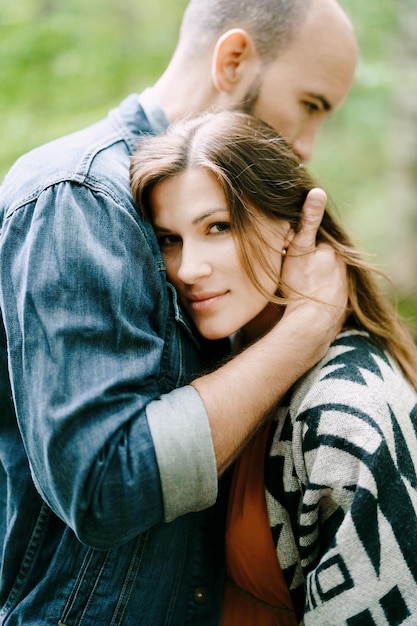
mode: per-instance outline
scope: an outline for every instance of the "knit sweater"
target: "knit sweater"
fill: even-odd
[[[417,395],[390,357],[365,332],[347,331],[340,334],[324,359],[303,378],[290,393],[286,405],[280,407],[270,437],[265,469],[267,507],[278,557],[291,593],[298,620],[306,626],[381,626],[417,625]]]

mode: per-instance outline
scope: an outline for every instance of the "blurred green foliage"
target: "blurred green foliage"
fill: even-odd
[[[105,114],[110,107],[115,105],[128,93],[140,90],[155,79],[162,70],[175,45],[179,22],[185,2],[164,0],[149,2],[130,0],[21,0],[17,3],[0,0],[0,112],[2,141],[0,147],[0,175],[2,176],[18,155],[39,144],[89,123]]]
[[[39,144],[88,124],[103,116],[126,95],[150,85],[162,72],[175,46],[180,21],[186,0],[59,0],[0,0],[0,118],[1,122],[0,179],[20,154]],[[384,248],[389,244],[388,173],[390,165],[389,129],[394,92],[402,87],[397,82],[393,54],[397,33],[398,0],[339,0],[354,23],[360,47],[360,62],[355,85],[346,103],[325,125],[319,138],[311,168],[330,194],[358,245],[384,259]],[[401,310],[417,318],[417,304],[407,301]]]

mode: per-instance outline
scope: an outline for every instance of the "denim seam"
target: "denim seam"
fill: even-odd
[[[147,541],[149,536],[149,531],[145,535],[141,535],[138,540],[131,561],[115,610],[110,626],[117,626],[117,624],[122,624],[123,618],[127,607],[128,601],[131,596],[133,588],[133,583],[136,581],[142,560]],[[139,552],[140,549],[140,555],[138,563],[136,563],[136,556]],[[130,587],[127,596],[127,600],[125,603],[124,600],[128,587]],[[134,570],[137,569],[134,575],[131,579],[131,574]],[[118,618],[120,613],[120,619]]]
[[[89,549],[84,559],[78,575],[74,586],[70,594],[66,605],[63,612],[61,621],[65,624],[66,620],[70,613],[76,597],[77,597],[77,591],[81,586],[84,575],[84,573],[88,568],[88,564],[91,562],[93,551],[92,549]]]
[[[187,550],[182,551],[181,567],[177,569],[177,575],[175,578],[175,584],[174,582],[171,598],[171,600],[166,612],[166,618],[163,626],[169,626],[172,622],[172,617],[175,613],[175,604],[180,587],[183,577],[184,566],[186,558]],[[189,542],[189,530],[187,527],[187,545]]]
[[[4,617],[15,605],[22,591],[23,586],[25,582],[27,574],[34,560],[35,555],[39,550],[40,544],[39,539],[51,517],[52,513],[48,506],[43,502],[38,516],[29,542],[14,584],[10,591],[9,595],[4,604],[0,612],[0,617]]]
[[[83,565],[78,576],[72,592],[62,615],[61,622],[65,623],[68,618],[77,598],[78,592],[82,585],[86,573],[94,555],[95,551],[91,548],[88,552],[84,560]],[[108,559],[109,553],[106,553],[105,557],[101,566],[99,572],[95,578],[94,584],[89,593],[80,617],[77,623],[81,626],[83,622],[90,604],[96,588]]]
[[[86,616],[86,613],[90,605],[95,591],[100,580],[105,567],[107,561],[109,557],[109,553],[107,552],[99,571],[94,584],[89,595],[83,611],[80,618],[79,622],[79,626],[81,626]]]

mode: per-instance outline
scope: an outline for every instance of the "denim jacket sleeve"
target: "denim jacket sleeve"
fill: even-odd
[[[209,506],[214,502],[217,492],[216,466],[206,412],[197,392],[189,385],[173,391],[160,387],[160,372],[169,303],[164,274],[156,261],[153,236],[131,208],[121,203],[111,189],[95,189],[65,181],[46,188],[36,198],[12,212],[3,223],[0,261],[2,310],[8,339],[12,382],[19,423],[35,483],[46,502],[75,532],[80,540],[97,549],[110,549],[122,544],[154,525]]]

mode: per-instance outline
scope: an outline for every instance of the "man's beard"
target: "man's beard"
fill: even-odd
[[[254,115],[254,111],[260,94],[261,82],[261,76],[259,72],[256,77],[250,86],[242,101],[237,105],[236,104],[236,109],[240,111],[245,113]]]

